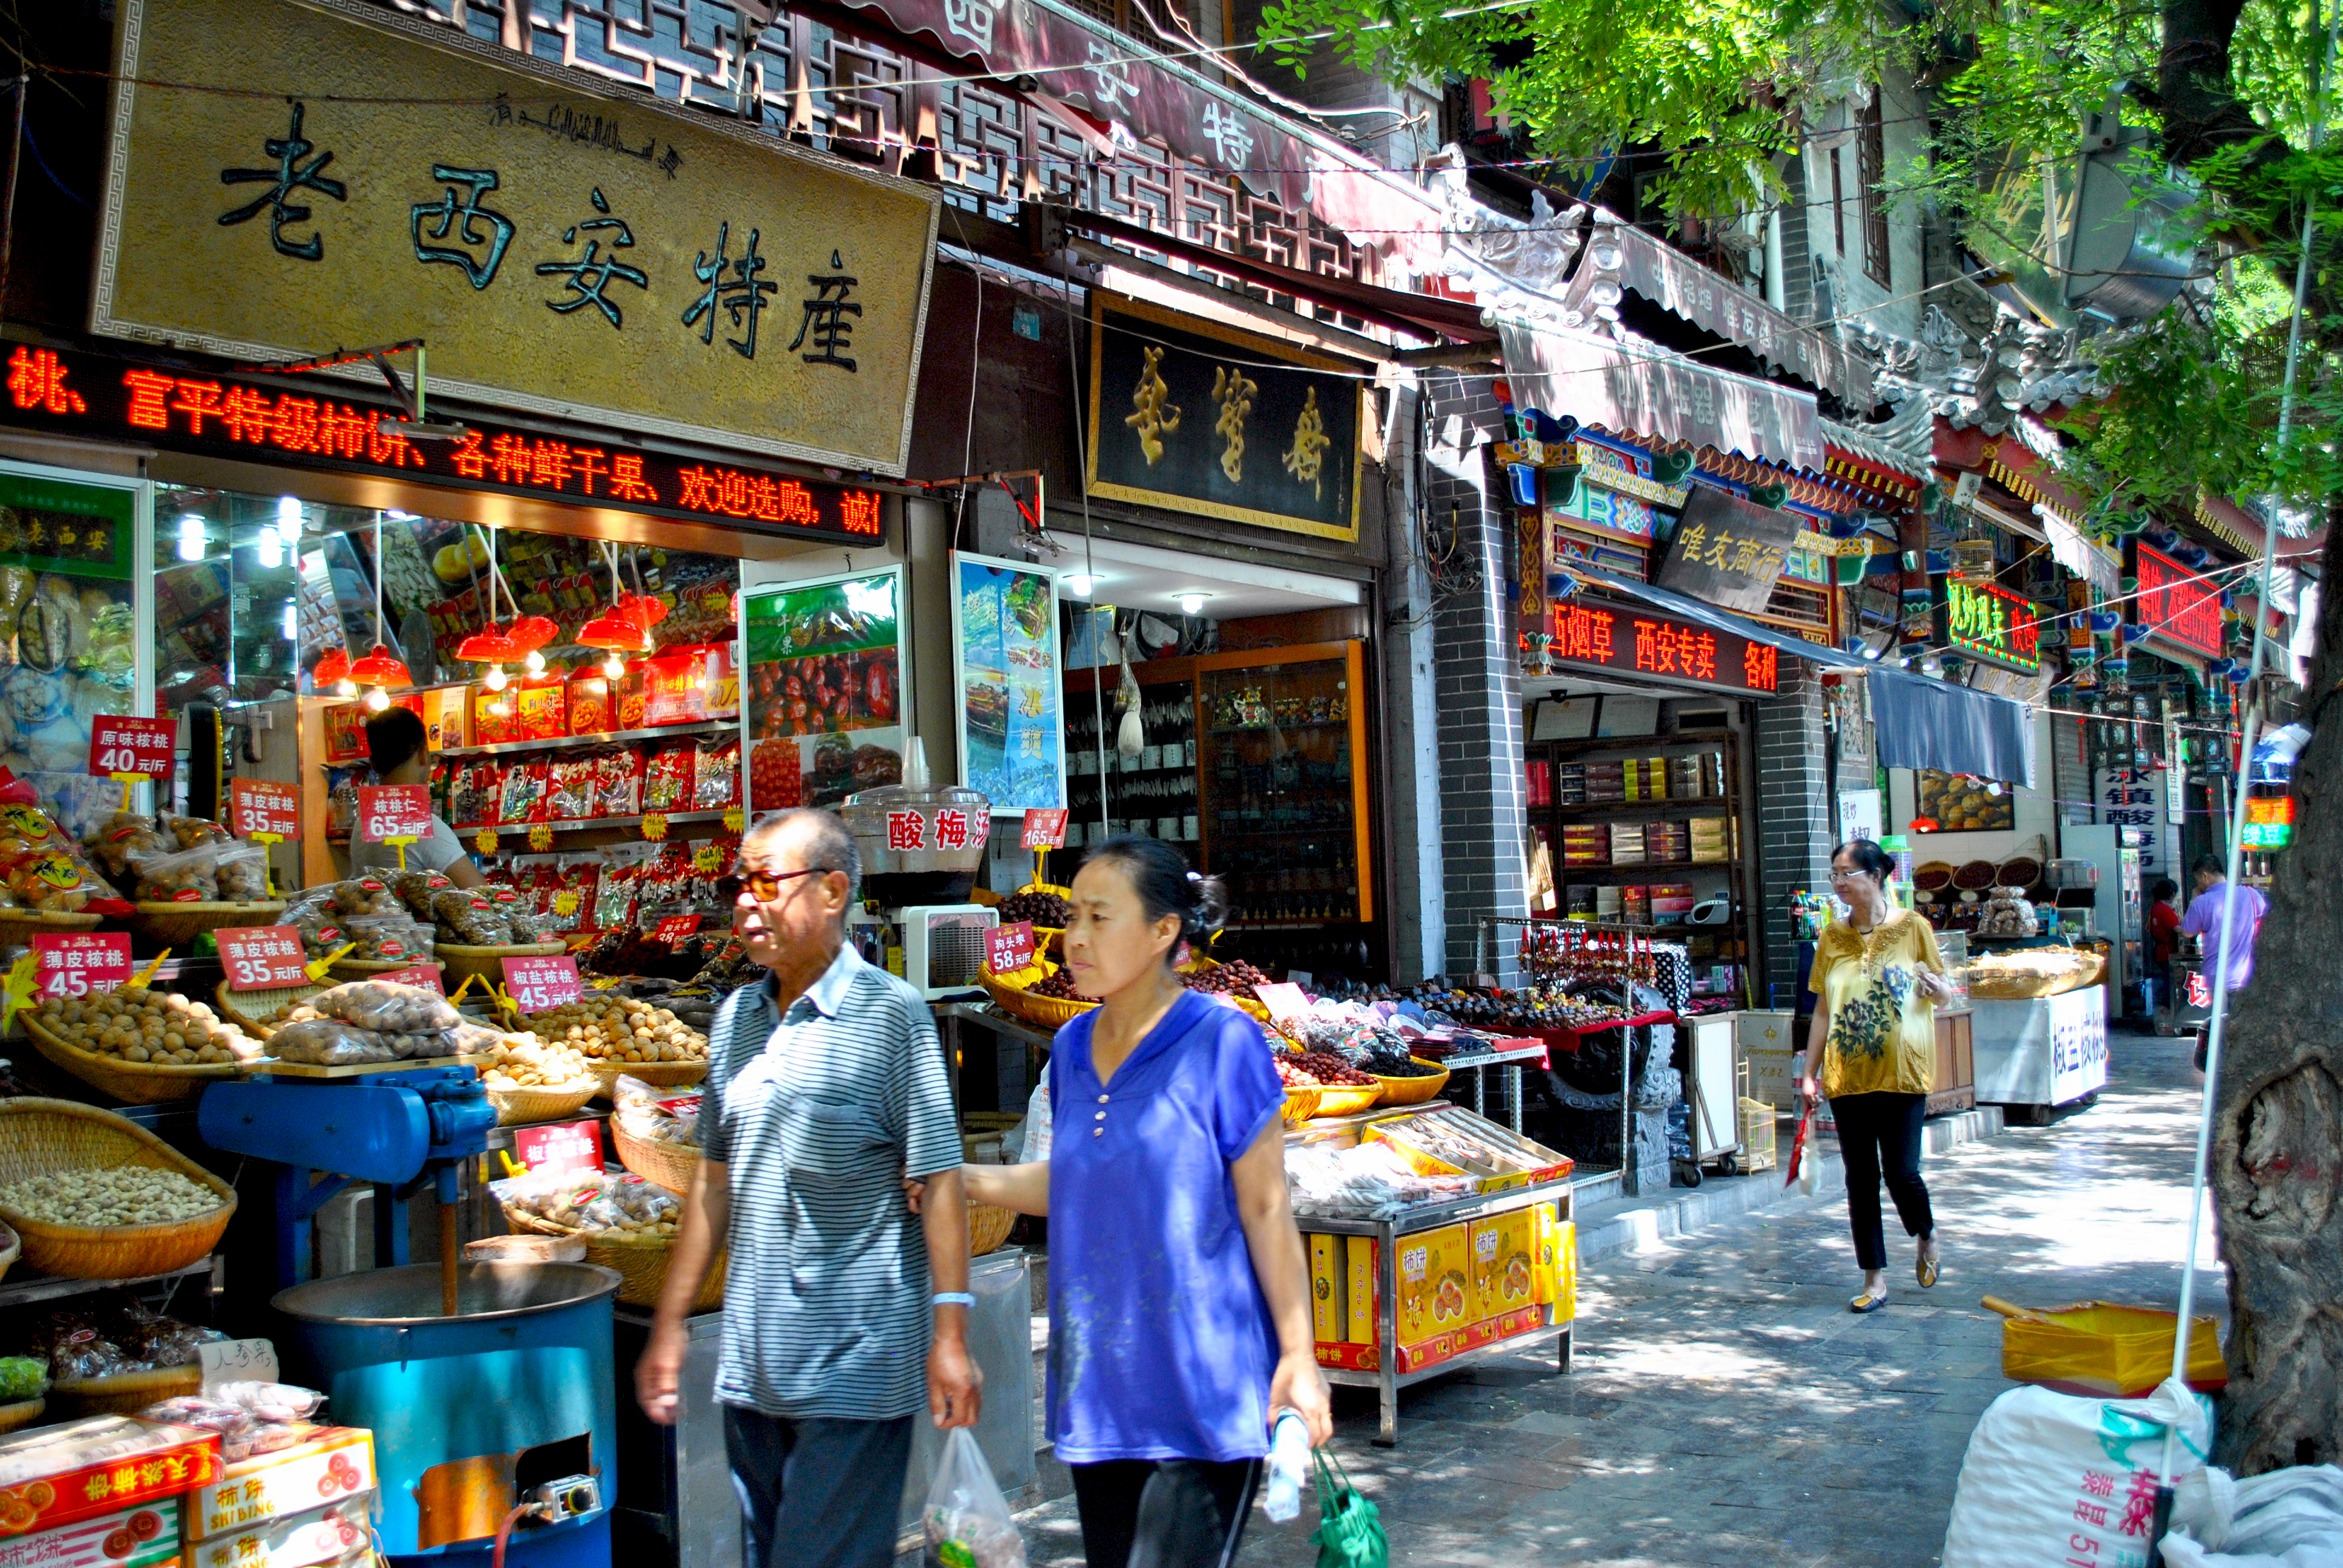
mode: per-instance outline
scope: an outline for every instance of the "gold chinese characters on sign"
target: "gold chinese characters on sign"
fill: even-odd
[[[1292,345],[1149,304],[1093,294],[1089,471],[1093,494],[1348,541],[1356,538],[1363,394],[1362,368]],[[1213,420],[1182,426],[1183,410],[1209,402]]]
[[[577,75],[356,0],[147,0],[125,7],[92,329],[265,363],[423,338],[433,392],[759,452],[900,475],[904,469],[938,201],[934,190],[801,149],[759,130],[588,92]]]

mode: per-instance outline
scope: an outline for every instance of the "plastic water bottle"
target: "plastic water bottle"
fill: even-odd
[[[1308,1463],[1310,1442],[1306,1424],[1293,1411],[1282,1411],[1273,1431],[1264,1508],[1272,1522],[1283,1523],[1295,1518],[1299,1512],[1301,1489]]]

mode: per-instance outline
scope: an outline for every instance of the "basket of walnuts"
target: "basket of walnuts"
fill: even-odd
[[[709,1070],[707,1036],[679,1020],[671,1010],[633,998],[591,992],[574,1002],[523,1017],[522,1024],[540,1040],[574,1050],[586,1060],[608,1096],[620,1076],[631,1076],[655,1088],[683,1087],[701,1082]]]
[[[490,1191],[498,1200],[509,1225],[517,1233],[574,1238],[585,1245],[587,1262],[615,1270],[622,1278],[617,1299],[631,1305],[656,1306],[664,1285],[682,1214],[678,1196],[638,1176],[594,1171],[548,1171],[491,1182]],[[721,1306],[726,1260],[719,1251],[693,1305],[696,1312]]]
[[[263,1046],[202,1001],[146,987],[126,985],[75,998],[51,998],[18,1015],[25,1033],[45,1059],[126,1104],[147,1104],[194,1099],[208,1082],[242,1076],[262,1053]]]
[[[478,1070],[488,1099],[498,1109],[499,1125],[514,1125],[557,1119],[578,1110],[600,1091],[601,1081],[581,1054],[565,1043],[549,1042],[531,1034],[510,1033],[468,1023],[459,1027],[459,1053]]]

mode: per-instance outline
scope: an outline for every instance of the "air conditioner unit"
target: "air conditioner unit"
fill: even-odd
[[[987,956],[988,933],[999,924],[996,910],[973,904],[910,907],[901,910],[905,979],[930,1000],[981,990],[980,977]]]

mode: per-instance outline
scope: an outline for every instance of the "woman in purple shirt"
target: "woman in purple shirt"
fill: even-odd
[[[1233,1562],[1278,1411],[1295,1410],[1318,1444],[1332,1430],[1327,1389],[1315,1363],[1304,1252],[1287,1201],[1281,1111],[1284,1095],[1259,1026],[1244,1013],[1182,986],[1172,966],[1182,941],[1202,943],[1226,908],[1219,881],[1192,874],[1178,852],[1159,840],[1120,837],[1091,851],[1072,885],[1064,951],[1076,991],[1104,1002],[1059,1030],[1048,1072],[1055,1132],[1050,1161],[1009,1167],[963,1167],[970,1198],[1051,1219],[1049,1435],[1073,1478],[1089,1568],[1212,1568]]]

